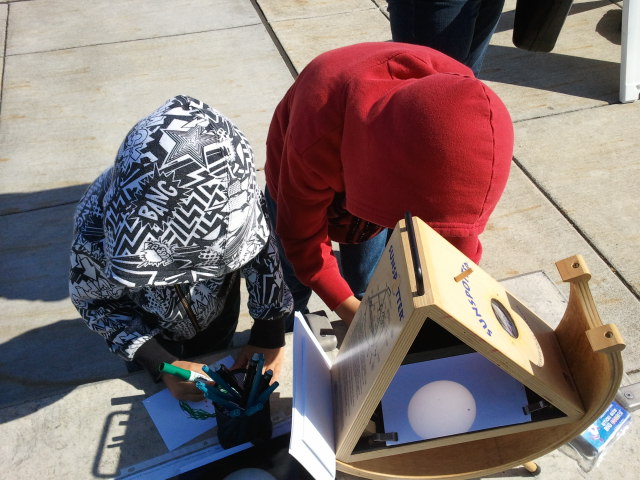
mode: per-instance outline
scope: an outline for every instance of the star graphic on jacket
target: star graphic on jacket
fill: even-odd
[[[204,134],[205,129],[200,126],[193,126],[186,131],[176,130],[164,130],[167,135],[176,142],[166,159],[166,163],[170,163],[186,155],[187,155],[203,167],[206,168],[208,167],[204,151],[204,147],[213,144],[219,143],[217,136],[209,134]]]

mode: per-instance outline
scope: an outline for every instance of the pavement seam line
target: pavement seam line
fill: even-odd
[[[58,52],[88,48],[131,43],[143,41],[149,41],[194,35],[232,30],[258,26],[262,24],[259,22],[257,23],[252,23],[232,26],[215,29],[178,33],[166,35],[162,35],[139,38],[120,40],[109,42],[104,42],[64,47],[54,48],[47,50],[36,50],[25,52],[12,53],[6,56],[13,57]]]
[[[263,25],[274,44],[285,64],[294,79],[298,76],[299,72],[296,69],[292,61],[267,18],[257,0],[251,0],[251,3],[260,19]]]
[[[2,101],[4,88],[1,88],[4,84],[4,80],[6,71],[7,45],[8,41],[9,21],[10,11],[11,7],[11,3],[7,3],[7,12],[5,21],[4,44],[2,55],[2,75],[0,76],[0,116],[2,111]]]
[[[79,199],[50,205],[42,206],[24,210],[9,212],[4,213],[0,214],[0,218],[15,215],[26,213],[34,212],[38,212],[44,210],[64,206],[75,205],[78,203]]]
[[[514,155],[513,161],[527,178],[536,188],[552,205],[594,251],[614,275],[637,300],[640,301],[640,295],[630,283],[620,274],[618,270],[607,258],[594,243],[578,225],[554,199],[542,186]]]

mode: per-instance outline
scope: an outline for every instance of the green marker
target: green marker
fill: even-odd
[[[190,370],[181,368],[165,362],[164,362],[159,365],[160,372],[169,374],[181,379],[185,381],[194,382],[200,380],[207,382],[213,381],[207,376]]]

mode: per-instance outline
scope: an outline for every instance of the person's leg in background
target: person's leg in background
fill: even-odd
[[[440,51],[468,66],[478,75],[489,43],[502,11],[504,0],[388,0],[388,8],[393,41],[423,45]]]
[[[357,298],[361,300],[364,294],[378,262],[384,251],[390,231],[386,229],[377,235],[364,242],[356,244],[340,244],[340,269],[342,274]]]
[[[483,62],[486,52],[499,21],[504,5],[504,0],[483,0],[480,5],[477,18],[475,24],[475,29],[467,61],[465,63],[473,70],[475,75],[478,76],[481,70]]]
[[[296,276],[292,266],[285,255],[284,250],[278,238],[274,235],[278,247],[278,251],[285,281],[291,292],[294,302],[294,312],[286,321],[286,332],[293,331],[294,314],[297,310],[303,313],[308,313],[307,305],[312,293],[311,289],[300,282]],[[275,232],[275,222],[277,210],[276,204],[270,195],[267,188],[265,186],[265,200],[269,217],[270,225],[272,232]]]
[[[340,256],[339,263],[342,274],[357,298],[362,299],[369,281],[382,254],[386,245],[390,231],[386,229],[367,241],[357,244],[340,244]],[[311,289],[299,282],[291,265],[287,260],[280,242],[278,241],[278,248],[285,280],[294,298],[294,311],[299,311],[303,313],[308,313],[307,304],[312,293]],[[272,229],[275,230],[275,222],[277,206],[265,187],[265,199]],[[287,331],[293,331],[293,314],[287,322]]]

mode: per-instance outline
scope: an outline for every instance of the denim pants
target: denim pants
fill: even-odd
[[[391,231],[386,229],[367,241],[357,244],[339,244],[339,266],[342,275],[358,299],[362,299],[370,279],[384,250]],[[307,304],[312,293],[311,289],[301,283],[295,275],[293,267],[286,257],[284,250],[278,238],[274,235],[278,241],[278,248],[285,280],[292,294],[294,301],[294,311],[308,313]],[[277,205],[270,195],[267,188],[265,188],[265,197],[271,228],[275,232]],[[287,322],[287,331],[291,331],[293,327],[293,313]]]
[[[501,14],[505,0],[388,0],[388,10],[393,41],[428,46],[448,55],[471,68],[476,76],[479,74],[486,51]]]

